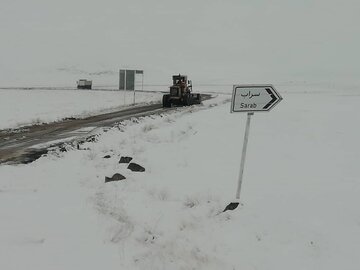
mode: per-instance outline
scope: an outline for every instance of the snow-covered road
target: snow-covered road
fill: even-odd
[[[39,157],[46,152],[47,148],[51,146],[57,146],[65,142],[73,142],[77,144],[82,141],[87,140],[91,137],[95,136],[105,128],[111,128],[118,122],[135,117],[143,117],[149,115],[161,114],[169,110],[176,110],[176,107],[170,108],[163,108],[160,102],[149,105],[145,105],[127,106],[118,111],[97,115],[91,117],[80,119],[70,119],[49,124],[35,125],[13,130],[0,130],[0,163],[8,162],[15,163],[28,163]],[[207,100],[212,96],[203,94],[201,100]]]

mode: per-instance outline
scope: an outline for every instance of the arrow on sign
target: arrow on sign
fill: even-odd
[[[277,99],[277,98],[271,90],[272,89],[266,88],[265,89],[269,94],[271,98],[272,98],[270,102],[263,107],[263,109],[266,109],[270,107],[270,105],[272,105]]]

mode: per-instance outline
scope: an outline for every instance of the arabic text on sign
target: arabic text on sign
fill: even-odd
[[[249,91],[249,92],[245,94],[241,94],[242,97],[244,98],[248,97],[250,100],[253,96],[254,97],[260,96],[260,93],[254,94]]]

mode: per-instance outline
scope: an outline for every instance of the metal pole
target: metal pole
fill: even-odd
[[[244,138],[242,153],[240,168],[240,172],[239,174],[238,185],[236,195],[236,199],[239,200],[240,200],[240,194],[244,168],[246,155],[247,146],[249,133],[251,116],[255,113],[252,112],[249,112],[247,115],[247,120]]]
[[[126,95],[127,81],[127,70],[125,70],[125,74],[124,85],[124,105],[126,105]]]
[[[133,101],[133,105],[135,105],[135,98],[136,84],[136,71],[134,71],[134,86]]]

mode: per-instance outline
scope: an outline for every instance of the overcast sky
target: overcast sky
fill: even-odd
[[[176,1],[166,0],[149,1],[105,0],[101,1],[87,0],[64,0],[60,1],[40,0],[1,0],[0,19],[0,86],[14,85],[41,84],[45,85],[62,84],[66,85],[67,81],[79,76],[76,71],[92,72],[109,71],[116,71],[120,68],[136,68],[146,70],[148,83],[167,82],[169,74],[182,72],[187,74],[197,81],[203,83],[261,82],[297,80],[301,81],[358,80],[360,73],[359,63],[360,33],[360,1],[291,1],[191,0]],[[111,80],[116,80],[116,74],[112,74]]]

